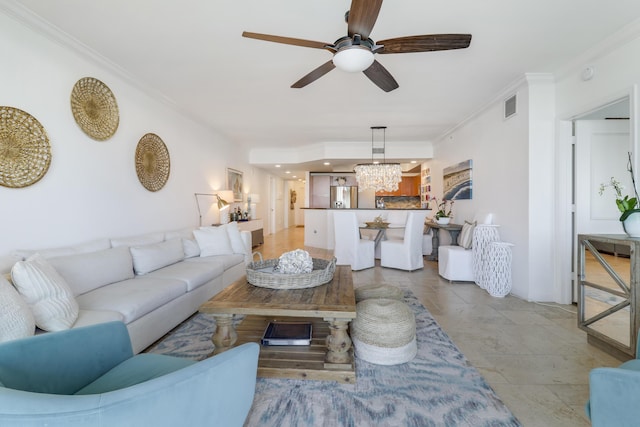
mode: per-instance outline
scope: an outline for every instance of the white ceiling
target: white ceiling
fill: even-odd
[[[244,148],[278,148],[283,153],[300,151],[306,146],[328,143],[361,143],[370,154],[371,136],[370,125],[387,125],[387,151],[396,142],[420,144],[437,139],[528,72],[552,72],[640,17],[640,0],[449,0],[385,0],[370,38],[376,40],[413,35],[441,33],[468,33],[474,36],[468,49],[440,52],[381,55],[376,57],[398,81],[400,88],[385,94],[361,73],[349,74],[336,69],[303,89],[290,89],[290,85],[332,57],[327,51],[242,38],[241,32],[249,31],[332,43],[346,34],[345,15],[351,0],[237,0],[229,1],[195,0],[0,0],[24,16],[23,6],[116,65],[144,89],[161,94],[179,108]],[[281,167],[299,174],[303,165],[289,165]],[[325,170],[312,161],[304,169]],[[348,164],[367,159],[341,160]]]

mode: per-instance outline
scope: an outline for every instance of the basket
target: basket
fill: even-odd
[[[292,274],[273,273],[273,267],[278,263],[278,259],[270,259],[262,261],[257,261],[249,263],[246,270],[247,281],[255,286],[274,289],[301,289],[315,287],[327,283],[332,280],[336,265],[336,258],[329,260],[316,258],[312,258],[313,264],[313,269],[310,273]]]

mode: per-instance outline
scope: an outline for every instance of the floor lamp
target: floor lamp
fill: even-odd
[[[202,226],[202,213],[201,208],[199,202],[198,196],[209,196],[216,197],[217,201],[217,205],[220,215],[220,223],[224,224],[229,222],[229,218],[228,211],[230,207],[229,203],[225,200],[217,193],[195,193],[196,202],[199,216],[199,225]]]

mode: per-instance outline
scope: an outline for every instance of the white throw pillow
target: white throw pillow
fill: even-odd
[[[231,222],[220,227],[225,228],[228,234],[232,249],[234,253],[239,254],[243,254],[246,252],[244,244],[238,226],[237,222]]]
[[[169,231],[165,233],[165,240],[170,240],[176,238],[181,238],[183,243],[184,259],[189,258],[196,257],[200,255],[200,248],[193,234],[194,228],[185,228],[179,230]]]
[[[465,222],[458,237],[458,243],[462,248],[468,249],[472,247],[473,233],[476,226],[476,222],[471,222],[465,221]]]
[[[174,264],[184,259],[184,253],[182,239],[176,238],[163,242],[149,245],[137,246],[132,246],[130,249],[133,260],[133,264],[134,270],[137,275],[143,275],[169,265]]]
[[[200,247],[200,257],[203,257],[217,255],[228,255],[234,253],[230,241],[228,234],[225,228],[221,227],[205,227],[193,232]]]
[[[32,312],[37,326],[46,331],[58,331],[68,329],[73,325],[78,316],[79,308],[74,298],[71,290],[61,275],[50,265],[46,259],[39,254],[35,254],[25,261],[16,262],[12,270],[12,280],[17,290],[24,298]]]
[[[34,335],[35,329],[35,321],[32,313],[27,304],[10,283],[4,277],[0,275],[0,342],[27,337]]]

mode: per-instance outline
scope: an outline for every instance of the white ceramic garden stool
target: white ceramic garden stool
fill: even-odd
[[[512,259],[512,250],[513,244],[504,242],[490,242],[489,246],[486,263],[485,271],[487,280],[485,284],[485,288],[488,293],[495,297],[503,297],[509,294],[512,288],[512,273],[511,269]]]
[[[486,284],[488,281],[487,261],[490,243],[496,241],[500,241],[498,230],[499,225],[485,224],[479,224],[474,228],[472,248],[473,246],[473,274],[477,285],[484,289],[486,288]]]
[[[351,323],[351,336],[357,358],[371,363],[383,365],[394,365],[409,362],[414,358],[417,352],[415,315],[411,309],[403,302],[393,299],[372,298],[361,301],[356,306],[356,317]]]

